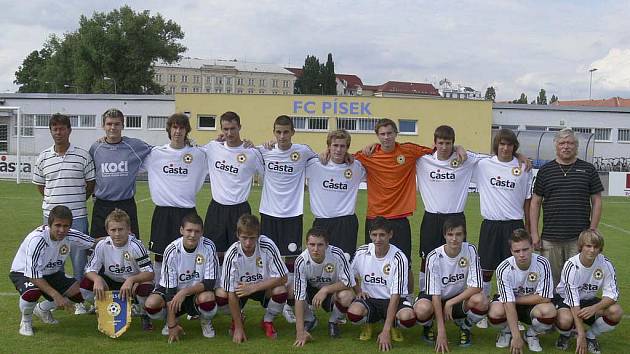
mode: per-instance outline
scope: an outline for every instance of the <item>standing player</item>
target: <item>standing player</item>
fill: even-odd
[[[91,235],[98,237],[104,237],[108,235],[105,223],[106,217],[116,208],[123,210],[128,214],[131,224],[131,231],[138,240],[140,237],[136,204],[134,197],[136,190],[135,180],[144,159],[150,154],[151,146],[138,139],[122,136],[122,131],[124,127],[124,115],[119,109],[110,109],[102,114],[102,123],[105,134],[104,141],[94,142],[89,151],[94,161],[96,180],[95,195],[91,226]]]
[[[519,145],[516,135],[510,129],[500,129],[494,138],[492,147],[495,156],[479,161],[473,177],[476,182],[480,197],[480,207],[483,220],[480,230],[479,245],[480,262],[483,272],[484,292],[488,297],[490,290],[490,284],[494,271],[499,263],[510,256],[509,241],[513,230],[526,227],[528,222],[532,183],[533,177],[531,171],[525,172],[520,167],[516,155]]]
[[[408,284],[408,262],[404,253],[397,247],[390,244],[394,231],[390,221],[382,217],[377,217],[370,223],[372,227],[369,231],[372,242],[362,246],[357,249],[352,265],[352,272],[357,280],[355,287],[356,298],[348,310],[347,317],[354,324],[365,324],[360,335],[360,340],[370,340],[372,333],[372,324],[381,320],[384,321],[383,329],[378,336],[377,342],[381,351],[388,351],[391,347],[391,340],[402,342],[402,335],[395,326],[399,325],[405,328],[410,328],[416,323],[416,317],[409,303],[403,300],[407,294]]]
[[[525,337],[529,350],[536,352],[543,351],[538,339],[539,335],[551,329],[556,317],[556,311],[551,301],[553,297],[553,281],[549,262],[546,258],[533,253],[532,239],[527,231],[523,229],[518,229],[513,231],[510,241],[510,248],[512,256],[504,260],[497,268],[497,284],[498,294],[490,305],[488,316],[489,321],[494,327],[498,327],[501,331],[496,342],[496,347],[501,348],[511,347],[511,353],[522,353],[523,341],[518,325],[518,320],[531,325],[527,331]]]
[[[601,254],[604,247],[604,238],[598,231],[586,230],[581,233],[578,239],[578,247],[580,253],[570,258],[565,264],[562,271],[560,282],[556,289],[558,295],[554,300],[558,309],[556,326],[561,334],[556,344],[557,349],[567,350],[571,334],[571,328],[575,327],[577,335],[576,353],[600,353],[600,347],[597,337],[604,333],[614,330],[623,317],[623,310],[617,302],[619,296],[615,269],[609,259]],[[596,297],[601,289],[602,298]],[[591,329],[585,330],[585,324],[589,325]]]
[[[115,208],[107,217],[104,224],[109,235],[95,247],[94,251],[85,269],[85,276],[80,285],[83,298],[89,301],[102,298],[107,290],[119,290],[123,300],[128,297],[135,298],[143,309],[145,301],[153,289],[154,271],[147,250],[141,242],[131,235],[131,223],[129,215],[125,211]],[[152,325],[145,313],[142,318],[143,329],[151,331]]]
[[[222,264],[224,254],[228,247],[236,241],[236,224],[239,217],[244,214],[251,214],[251,209],[247,200],[250,193],[253,177],[256,173],[263,175],[263,163],[261,154],[254,148],[245,148],[240,136],[241,125],[240,118],[236,113],[228,111],[221,115],[220,120],[221,130],[225,140],[221,142],[211,141],[204,147],[207,157],[207,165],[210,177],[212,198],[207,210],[205,221],[204,235],[211,238],[216,245],[220,263]]]
[[[169,144],[152,148],[149,156],[145,160],[143,166],[148,172],[149,189],[152,201],[155,205],[151,223],[151,236],[149,246],[149,250],[155,254],[155,263],[154,267],[156,283],[160,280],[160,272],[162,268],[162,256],[166,246],[178,237],[182,218],[186,215],[196,212],[196,195],[201,188],[208,172],[206,161],[206,156],[203,150],[189,145],[188,134],[191,129],[188,117],[180,113],[175,113],[168,118],[166,125],[166,131],[170,140]]]
[[[358,226],[358,221],[355,211],[356,202],[359,186],[366,175],[365,170],[359,161],[355,160],[351,163],[346,162],[347,152],[350,146],[351,138],[350,134],[344,130],[336,130],[328,134],[327,139],[328,153],[331,161],[324,165],[319,159],[313,159],[309,161],[306,170],[306,177],[308,181],[311,210],[315,218],[312,227],[327,231],[331,245],[341,248],[348,256],[352,256],[356,249]]]
[[[79,287],[79,282],[73,278],[67,278],[64,271],[65,260],[68,256],[72,245],[78,249],[87,249],[92,247],[95,241],[92,237],[70,228],[73,220],[73,213],[68,207],[59,205],[52,208],[49,213],[47,225],[41,226],[29,233],[21,244],[13,260],[9,277],[20,294],[19,307],[22,314],[19,333],[25,336],[33,336],[32,319],[33,313],[45,323],[57,325],[58,321],[53,318],[51,310],[56,308],[69,306],[70,302],[77,303],[83,302]],[[42,294],[46,299],[38,304],[37,301]]]
[[[247,340],[244,328],[244,321],[241,312],[248,299],[253,299],[260,302],[266,309],[261,325],[267,337],[274,339],[278,336],[273,324],[273,319],[281,312],[289,294],[285,285],[287,281],[287,270],[281,258],[279,250],[269,238],[260,234],[260,223],[254,215],[245,214],[240,217],[237,223],[237,230],[238,240],[226,251],[222,272],[221,283],[217,289],[217,301],[220,306],[228,305],[232,318],[232,326],[230,331],[234,343],[241,343]]]
[[[328,326],[329,335],[334,338],[339,337],[340,333],[338,322],[344,318],[348,308],[354,298],[354,294],[351,289],[355,284],[354,278],[350,273],[348,262],[342,250],[329,244],[326,231],[317,229],[310,229],[307,233],[307,249],[296,259],[294,289],[296,303],[295,307],[296,321],[296,337],[295,346],[303,346],[311,337],[309,332],[316,326],[317,320],[309,305],[312,305],[314,309],[321,308],[332,313],[329,319]]]
[[[163,269],[159,283],[154,292],[147,299],[145,303],[145,309],[152,319],[167,319],[161,334],[168,335],[168,342],[178,341],[184,330],[177,322],[177,318],[185,313],[191,316],[199,316],[203,337],[212,338],[216,335],[211,320],[217,312],[214,290],[218,272],[218,261],[215,247],[211,240],[203,237],[203,221],[195,212],[187,215],[182,219],[180,229],[181,237],[170,243],[164,251],[164,258]]]
[[[488,311],[488,299],[482,292],[482,280],[479,260],[475,246],[464,241],[467,235],[465,218],[461,217],[451,217],[446,220],[443,227],[445,244],[435,249],[427,255],[427,263],[426,292],[420,294],[414,306],[414,310],[419,322],[425,327],[424,339],[430,342],[434,340],[431,329],[432,317],[437,323],[437,337],[435,341],[435,351],[440,352],[449,351],[447,335],[445,325],[446,320],[453,320],[460,328],[459,345],[465,347],[471,345],[471,326],[483,319]]]

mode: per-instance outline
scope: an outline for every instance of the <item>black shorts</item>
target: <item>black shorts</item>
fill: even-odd
[[[134,198],[118,201],[110,201],[98,199],[95,198],[92,215],[90,235],[96,238],[99,237],[104,237],[108,235],[108,233],[105,227],[105,221],[108,215],[116,208],[123,210],[129,215],[131,224],[130,227],[132,232],[138,240],[140,237],[136,204]]]
[[[464,213],[439,214],[427,212],[425,211],[422,219],[420,231],[420,257],[424,259],[431,251],[445,244],[443,225],[448,218],[455,217],[463,218],[465,222],[465,217]]]
[[[465,307],[465,301],[461,301],[461,302],[452,307],[452,317],[455,319],[459,319],[467,317]],[[418,296],[416,300],[416,302],[421,299],[425,299],[431,302],[432,302],[432,295],[426,294],[425,292],[421,292]],[[442,298],[441,300],[442,304],[442,308],[444,308],[445,303],[449,299]]]
[[[188,295],[184,300],[181,305],[180,311],[176,314],[177,318],[185,313],[191,316],[199,316],[200,314],[198,308],[196,304],[196,295]],[[165,302],[167,303],[172,300],[172,296],[168,296],[166,293],[166,289],[161,286],[157,286],[153,292],[155,294],[161,295]]]
[[[522,220],[493,221],[484,219],[480,227],[479,250],[480,264],[483,271],[494,271],[500,263],[511,255],[509,243],[512,233],[515,229],[524,228],[524,224]]]
[[[107,285],[109,290],[120,290],[123,284],[123,282],[119,282],[112,279],[100,272],[99,276],[103,278],[103,279]],[[93,283],[90,279],[90,282],[92,287],[87,290],[93,291]],[[85,280],[89,280],[86,277]]]
[[[525,305],[515,304],[515,306],[517,313],[518,321],[522,322],[529,325],[532,323],[531,312],[535,306],[536,305]],[[500,303],[498,294],[495,294],[492,300],[492,302],[498,302]]]
[[[357,247],[358,221],[356,214],[350,215],[331,218],[316,218],[313,222],[313,228],[318,228],[327,231],[329,235],[329,244],[340,248],[341,249],[352,258]]]
[[[362,304],[368,311],[367,319],[368,323],[373,323],[381,321],[386,319],[387,311],[389,305],[390,299],[377,299],[373,298],[361,299],[356,298],[353,302],[357,302]],[[411,309],[411,305],[401,297],[399,301],[396,313],[402,309],[407,308]]]
[[[570,306],[564,303],[564,299],[557,294],[555,294],[553,300],[552,300],[557,310],[565,308],[570,310]],[[584,300],[580,300],[580,308],[583,308],[595,305],[601,301],[601,298],[597,297],[593,297],[595,298]],[[589,325],[593,324],[597,318],[597,316],[592,316],[587,319],[583,320],[583,322]]]
[[[204,235],[213,241],[216,247],[217,252],[226,252],[231,245],[238,240],[236,233],[236,225],[240,216],[244,214],[251,214],[250,204],[246,201],[242,203],[233,205],[224,205],[212,200],[211,200],[206,213],[204,224]]]
[[[270,238],[276,245],[280,252],[281,256],[296,256],[301,253],[302,245],[303,219],[302,215],[284,218],[270,216],[262,213],[260,213],[261,219],[261,234]]]
[[[270,299],[270,298],[265,296],[266,292],[266,291],[262,290],[257,292],[256,292],[247,297],[243,297],[239,298],[239,303],[241,308],[244,308],[245,305],[249,299],[251,299],[259,302],[263,307],[264,308],[266,308]]]
[[[393,230],[393,236],[389,242],[394,245],[400,249],[406,256],[408,260],[410,267],[412,262],[411,255],[411,230],[410,225],[408,220],[405,216],[404,218],[388,219],[391,223]],[[371,223],[373,219],[366,219],[365,224],[365,244],[369,244],[371,241],[369,233]]]
[[[333,308],[334,301],[333,300],[333,294],[329,294],[325,299],[321,305],[322,309],[323,309],[327,312],[331,312]],[[312,300],[314,296],[318,293],[320,289],[315,287],[309,286],[308,285],[306,290],[307,294],[307,302],[308,304],[312,304]]]
[[[183,217],[191,213],[196,213],[196,208],[186,208],[168,207],[156,206],[153,213],[151,224],[151,234],[149,246],[150,251],[158,255],[162,255],[166,247],[173,241],[180,237],[180,228]]]
[[[58,272],[48,275],[43,276],[43,279],[47,281],[50,286],[58,292],[63,295],[78,281],[73,278],[68,278],[63,271],[58,271]],[[29,291],[38,289],[31,281],[31,280],[22,273],[16,272],[10,272],[9,277],[19,294],[22,295]],[[41,291],[42,295],[49,301],[53,301],[53,298],[43,291]]]

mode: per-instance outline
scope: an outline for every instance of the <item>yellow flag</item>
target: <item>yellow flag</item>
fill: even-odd
[[[102,299],[95,301],[97,317],[98,317],[98,330],[112,338],[116,338],[125,333],[131,323],[131,300],[128,296],[125,300],[121,299],[118,291],[107,291]]]

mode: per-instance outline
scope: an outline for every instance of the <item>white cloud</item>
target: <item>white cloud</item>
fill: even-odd
[[[602,58],[593,62],[591,67],[599,69],[593,73],[593,85],[599,85],[606,90],[630,90],[630,48],[626,49],[612,48],[605,57]]]

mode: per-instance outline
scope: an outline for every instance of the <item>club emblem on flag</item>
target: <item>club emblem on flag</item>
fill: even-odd
[[[537,282],[539,276],[538,273],[534,272],[530,272],[527,277],[528,281],[534,283],[532,282]]]
[[[123,254],[124,259],[126,260],[130,260],[131,256],[130,256],[129,252],[125,251]]]
[[[187,165],[188,164],[192,163],[193,159],[193,155],[189,153],[186,153],[183,157],[183,163],[184,161]]]
[[[104,298],[95,301],[97,317],[98,317],[98,330],[112,338],[120,337],[129,327],[131,323],[131,299],[129,296],[124,300],[121,299],[118,291],[106,291]]]
[[[344,174],[345,178],[350,179],[352,178],[353,174],[351,169],[346,169],[344,172]]]
[[[258,256],[256,259],[256,263],[257,267],[262,268],[263,266],[263,262],[261,258],[261,257]]]
[[[334,264],[331,263],[327,263],[324,268],[324,270],[328,273],[333,273],[335,269],[335,268]]]
[[[450,165],[452,168],[456,168],[460,166],[460,164],[459,160],[455,159],[453,159],[452,161],[451,159]]]
[[[517,177],[521,175],[522,172],[520,168],[516,167],[513,167],[512,170],[512,174],[513,176],[517,176]]]
[[[205,262],[205,258],[201,254],[197,254],[196,258],[195,260],[196,264],[200,265],[204,263]]]
[[[64,244],[60,247],[59,252],[59,254],[63,256],[69,253],[69,247],[65,244]]]
[[[383,272],[385,275],[389,275],[390,273],[391,268],[390,264],[385,264],[383,268]]]
[[[239,163],[243,163],[247,160],[247,156],[243,153],[241,153],[237,155],[237,158],[236,158]]]
[[[459,260],[458,265],[462,268],[463,268],[467,267],[469,263],[467,258],[465,257],[461,257]]]
[[[593,276],[595,279],[600,280],[603,278],[604,274],[602,270],[602,269],[599,268],[594,271]]]
[[[401,165],[405,163],[406,160],[404,155],[398,155],[396,158],[397,163]]]
[[[300,159],[300,155],[299,152],[293,152],[290,156],[291,160],[293,161],[297,161]]]

